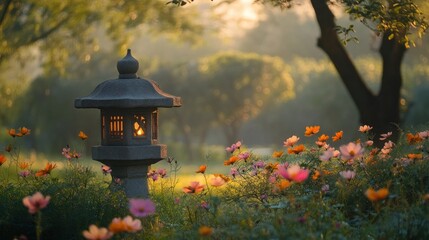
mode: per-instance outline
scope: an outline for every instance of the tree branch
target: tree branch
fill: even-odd
[[[51,34],[56,31],[64,24],[70,19],[70,16],[68,16],[62,20],[55,25],[51,28],[49,30],[45,31],[38,35],[33,37],[29,40],[28,44],[31,44],[36,42],[41,39],[43,39],[47,37]]]
[[[335,67],[347,89],[358,109],[361,115],[368,110],[368,106],[371,106],[375,98],[374,94],[369,89],[364,82],[339,39],[336,30],[335,18],[332,12],[329,8],[325,0],[311,0],[311,3],[315,12],[316,16],[321,32],[321,36],[318,40],[317,45],[328,55]]]
[[[0,16],[0,27],[4,21],[4,20],[6,16],[10,5],[12,1],[13,0],[6,0],[6,1],[3,6],[3,10]]]

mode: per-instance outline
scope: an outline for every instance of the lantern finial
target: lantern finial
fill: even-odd
[[[119,60],[117,64],[117,68],[119,73],[119,79],[128,79],[137,78],[136,74],[138,70],[139,66],[139,62],[131,55],[131,49],[127,49],[127,54],[123,59]]]

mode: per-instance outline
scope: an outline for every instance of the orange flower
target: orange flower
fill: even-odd
[[[44,176],[48,174],[50,174],[50,173],[56,166],[56,164],[51,163],[47,163],[44,169],[39,170],[35,175],[38,177],[40,176]]]
[[[421,142],[423,140],[418,133],[414,135],[410,133],[407,133],[406,138],[407,138],[407,142],[410,144],[413,144]]]
[[[27,162],[19,162],[19,164],[18,164],[20,169],[22,169],[23,170],[28,168],[30,164]]]
[[[329,138],[329,136],[327,135],[323,134],[318,138],[318,142],[326,142]]]
[[[320,128],[320,126],[308,126],[307,128],[306,126],[305,135],[306,136],[311,136],[319,132]]]
[[[120,218],[114,218],[110,224],[109,227],[109,231],[113,233],[128,232],[136,232],[142,229],[141,222],[139,219],[134,219],[130,216],[126,216],[126,217],[122,219]]]
[[[340,131],[338,132],[335,133],[335,136],[332,137],[333,141],[337,141],[341,139],[343,136],[343,131]]]
[[[21,127],[20,130],[20,135],[22,136],[30,134],[30,132],[31,130],[25,127]]]
[[[365,194],[366,196],[370,201],[374,202],[385,199],[389,194],[389,190],[386,188],[382,188],[376,191],[372,188],[370,188],[366,190]]]
[[[277,163],[268,163],[265,167],[265,169],[269,171],[270,172],[272,172],[277,169],[279,163],[275,162]]]
[[[230,178],[222,174],[212,174],[216,177],[220,177],[221,178],[226,182],[230,181]]]
[[[14,129],[9,129],[8,132],[9,135],[13,137],[14,137],[18,136],[16,134],[16,130]]]
[[[281,157],[283,155],[283,151],[274,151],[272,155],[272,157],[277,158]]]
[[[227,166],[233,164],[240,159],[236,156],[231,156],[229,159],[229,160],[224,161],[224,165]]]
[[[320,176],[321,175],[319,171],[317,170],[316,169],[313,175],[312,174],[312,179],[315,180],[317,180]]]
[[[6,156],[0,154],[0,166],[4,164],[5,163],[7,159],[6,160]]]
[[[199,234],[202,236],[210,236],[213,232],[213,228],[206,226],[201,226],[199,229]]]
[[[78,137],[82,139],[83,140],[85,140],[89,137],[82,131],[80,131],[78,135]]]
[[[285,179],[281,179],[279,183],[276,184],[276,185],[279,190],[283,190],[291,186],[291,182],[289,180]]]
[[[200,165],[198,171],[197,169],[196,173],[200,173],[204,174],[206,170],[207,166],[208,165]]]
[[[420,153],[421,154],[415,154],[411,153],[407,155],[408,158],[413,160],[418,159],[422,159],[423,157],[424,156]]]
[[[200,185],[200,183],[198,181],[194,181],[193,183],[192,181],[190,185],[183,188],[183,191],[186,193],[198,193],[203,191],[204,189],[204,185]]]
[[[303,144],[302,144],[300,145],[299,145],[293,148],[288,148],[288,153],[291,154],[298,154],[304,151],[305,149],[305,148]]]

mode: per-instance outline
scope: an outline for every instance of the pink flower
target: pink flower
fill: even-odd
[[[166,169],[160,169],[156,172],[162,177],[160,178],[164,178],[167,174],[167,173]]]
[[[26,196],[28,197],[23,198],[23,205],[27,207],[30,214],[34,214],[38,212],[40,210],[44,208],[48,205],[50,200],[50,196],[48,196],[44,197],[40,192],[37,192],[31,196]]]
[[[183,190],[186,193],[198,193],[203,191],[204,189],[204,185],[199,185],[201,184],[197,181],[192,181],[194,182],[191,182],[189,186],[184,187]]]
[[[334,155],[334,151],[330,148],[328,149],[325,151],[323,153],[319,158],[321,161],[326,161],[330,160],[333,156]]]
[[[108,228],[98,228],[95,224],[94,226],[93,224],[89,226],[89,231],[87,230],[83,231],[83,236],[88,240],[105,240],[110,239],[113,235],[114,234],[110,232],[106,229]]]
[[[237,168],[233,167],[235,168],[231,168],[230,170],[230,174],[235,178],[238,174],[238,172]]]
[[[200,205],[201,208],[208,210],[209,209],[209,205],[206,201],[202,201]]]
[[[101,170],[104,175],[110,174],[112,171],[112,170],[109,166],[105,165],[101,165]]]
[[[292,146],[298,142],[300,138],[294,135],[293,136],[289,138],[285,141],[284,142],[284,146],[287,147],[294,147]]]
[[[364,150],[360,144],[357,144],[353,142],[351,142],[347,145],[344,145],[340,146],[341,156],[342,159],[345,160],[350,161],[348,162],[353,163],[353,160],[359,158],[363,155],[363,152]]]
[[[356,173],[353,171],[348,170],[346,171],[341,171],[339,174],[345,179],[350,181],[352,179],[356,176]]]
[[[365,145],[368,146],[372,146],[374,142],[371,140],[369,140],[365,142]]]
[[[258,161],[253,163],[253,168],[255,169],[264,168],[266,164],[265,163],[264,161]]]
[[[423,139],[427,139],[429,136],[429,131],[421,131],[423,132],[418,132],[419,137]]]
[[[19,176],[25,178],[27,177],[32,173],[28,170],[24,170],[18,173]]]
[[[237,141],[236,143],[231,145],[231,146],[226,148],[226,151],[232,153],[237,149],[238,149],[240,148],[242,144],[241,141]]]
[[[303,169],[301,169],[299,165],[292,165],[286,168],[285,167],[284,165],[279,165],[278,168],[277,173],[286,179],[297,182],[302,182],[306,180],[308,178],[309,174],[309,170]]]
[[[385,140],[391,136],[392,134],[392,132],[389,132],[385,134],[381,134],[381,137],[378,139],[382,140]]]
[[[248,152],[242,152],[244,153],[239,153],[238,156],[239,159],[247,160],[250,156],[250,153]]]
[[[214,176],[214,177],[210,179],[210,182],[211,186],[218,187],[219,187],[225,184],[227,182],[220,176]]]
[[[373,127],[367,126],[369,125],[362,125],[364,126],[360,126],[359,129],[360,132],[365,133],[369,132]]]
[[[153,215],[155,212],[155,204],[149,199],[130,199],[129,202],[130,208],[129,206],[130,211],[134,216],[139,217],[145,217],[151,215]]]

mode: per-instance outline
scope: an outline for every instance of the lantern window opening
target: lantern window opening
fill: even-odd
[[[158,110],[156,110],[151,113],[152,131],[152,140],[157,140],[158,138]]]
[[[133,137],[138,138],[142,138],[146,137],[146,120],[144,116],[140,115],[134,115],[133,132]]]
[[[106,138],[105,127],[105,117],[103,114],[101,117],[101,136],[103,140]]]
[[[123,116],[110,116],[110,123],[109,134],[111,138],[116,138],[123,139],[124,134],[123,123]]]

